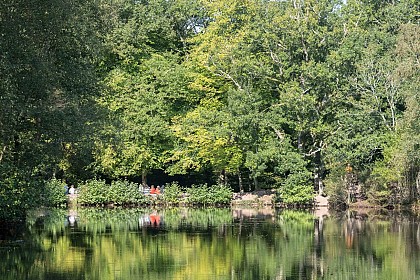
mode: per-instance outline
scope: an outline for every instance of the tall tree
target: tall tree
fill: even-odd
[[[9,160],[15,164],[34,168],[45,160],[44,155],[49,159],[49,167],[60,160],[60,156],[49,153],[49,151],[63,155],[63,143],[78,141],[79,134],[85,113],[83,108],[88,105],[96,84],[93,62],[96,56],[96,32],[94,19],[95,7],[92,3],[74,2],[72,5],[51,0],[28,3],[24,1],[8,1],[1,4],[1,26],[3,39],[0,44],[1,52],[1,69],[5,79],[0,83],[4,93],[1,97],[8,101],[1,104],[1,155],[2,161]]]
[[[338,174],[344,179],[345,164],[351,164],[358,174],[359,180],[365,187],[365,191],[382,203],[386,203],[393,191],[391,186],[398,176],[398,172],[387,172],[389,166],[385,162],[390,161],[390,147],[395,146],[405,109],[405,81],[396,75],[399,63],[395,60],[395,47],[400,26],[415,19],[413,12],[418,6],[412,1],[370,1],[366,2],[352,1],[347,1],[342,10],[343,27],[345,27],[346,37],[338,51],[350,71],[346,77],[352,82],[345,88],[341,88],[341,108],[338,112],[334,135],[329,138],[327,152],[328,162],[331,178]],[[340,178],[333,183],[339,185]]]
[[[96,142],[97,148],[95,154],[97,169],[104,174],[115,177],[122,176],[141,176],[146,184],[146,174],[152,170],[164,168],[165,156],[172,144],[172,139],[170,126],[171,118],[186,111],[190,105],[196,103],[195,91],[189,89],[190,74],[181,65],[187,50],[187,38],[196,32],[201,23],[195,20],[200,12],[192,1],[157,1],[123,1],[113,8],[115,16],[110,33],[105,42],[108,51],[101,65],[104,76],[103,83],[107,89],[99,102],[109,113],[109,119],[104,122],[104,128]]]
[[[267,1],[232,1],[228,3],[224,1],[213,1],[205,3],[212,20],[205,32],[196,37],[197,46],[192,53],[205,70],[211,73],[210,77],[217,77],[227,85],[219,96],[227,101],[227,106],[232,116],[231,127],[234,138],[250,158],[244,162],[256,179],[266,167],[266,163],[255,161],[255,155],[262,151],[260,147],[268,136],[281,142],[284,134],[291,134],[292,143],[300,153],[302,158],[309,157],[316,168],[321,164],[320,153],[324,147],[325,139],[329,132],[328,123],[333,121],[334,98],[339,84],[336,80],[337,74],[328,61],[330,50],[337,46],[341,35],[333,29],[336,5],[334,1],[277,2]]]
[[[34,190],[34,181],[52,176],[61,170],[67,171],[70,157],[88,135],[85,124],[91,119],[92,109],[88,110],[95,95],[96,76],[94,64],[99,48],[97,44],[97,29],[95,25],[95,18],[97,7],[93,1],[74,1],[70,3],[52,0],[44,1],[29,1],[12,0],[0,2],[0,70],[3,77],[0,82],[1,97],[0,112],[0,203],[5,211],[14,204],[16,209],[22,209],[37,200],[30,195]]]

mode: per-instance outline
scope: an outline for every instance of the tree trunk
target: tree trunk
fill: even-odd
[[[299,132],[298,135],[298,140],[297,138],[298,142],[298,149],[300,152],[301,154],[303,150],[302,136],[302,132]]]
[[[417,194],[417,197],[420,192],[420,168],[417,173],[416,182],[416,196]],[[414,198],[417,199],[419,199],[419,197]]]
[[[406,175],[406,183],[409,191],[408,196],[409,194],[409,200],[411,201],[415,201],[419,199],[418,194],[419,196],[420,190],[420,169],[415,166],[411,165],[408,169],[408,171]]]
[[[241,176],[241,172],[239,168],[238,170],[238,177],[239,189],[241,194],[244,193],[243,184],[242,178]]]
[[[255,175],[253,179],[254,181],[255,190],[259,190],[259,188],[258,181],[256,176]]]
[[[314,188],[318,195],[322,195],[323,193],[323,183],[321,177],[319,168],[317,167],[314,172]]]
[[[147,185],[147,172],[148,171],[144,170],[142,172],[142,185],[145,186]]]
[[[251,192],[252,190],[252,183],[253,179],[251,174],[253,173],[250,173],[248,177],[249,179],[249,183],[248,187],[249,187],[248,191]]]
[[[324,188],[322,179],[324,175],[325,169],[324,163],[322,159],[321,150],[322,150],[322,146],[320,144],[320,146],[314,154],[313,153],[315,167],[314,170],[314,189],[319,195],[323,195],[324,193]]]
[[[227,179],[225,170],[224,169],[220,172],[218,180],[218,183],[222,185],[226,185],[227,183]]]

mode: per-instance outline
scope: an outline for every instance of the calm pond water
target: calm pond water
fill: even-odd
[[[0,279],[151,279],[334,279],[420,279],[420,219],[399,213],[365,213],[347,212],[335,214],[265,209],[260,210],[220,208],[204,209],[94,209],[79,208],[73,210],[41,209],[29,214],[26,225],[16,232],[2,233],[0,243]]]

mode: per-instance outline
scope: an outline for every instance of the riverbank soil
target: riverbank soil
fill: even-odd
[[[328,197],[319,195],[315,197],[315,206],[318,207],[328,207],[329,203],[328,205]]]
[[[274,205],[275,195],[275,190],[260,190],[256,191],[247,193],[235,193],[233,196],[232,205],[250,205],[255,206],[257,205],[270,206]]]

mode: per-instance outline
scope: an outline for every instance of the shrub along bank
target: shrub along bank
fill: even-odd
[[[108,205],[121,206],[171,205],[202,206],[229,205],[234,199],[233,191],[230,186],[221,184],[214,185],[200,184],[184,187],[177,182],[168,183],[162,187],[162,193],[159,195],[149,195],[142,192],[139,184],[125,180],[115,180],[108,184],[105,180],[95,179],[91,179],[79,184],[77,188],[77,204],[89,206],[104,206]],[[43,190],[32,194],[32,206],[65,206],[68,202],[68,197],[65,193],[65,184],[60,180],[52,179],[43,183],[42,187],[36,189]],[[302,188],[296,187],[288,190],[296,190],[292,194],[278,189],[274,199],[277,204],[284,206],[305,206],[312,205],[312,196],[302,195]]]
[[[229,186],[221,185],[207,186],[206,184],[198,185],[194,185],[189,188],[183,188],[176,182],[169,183],[164,186],[162,194],[158,195],[147,195],[140,191],[139,184],[127,181],[114,181],[108,185],[105,181],[96,179],[87,181],[79,186],[79,192],[77,200],[77,204],[88,205],[116,205],[127,206],[150,205],[160,204],[167,205],[226,205],[231,203],[233,192]]]
[[[26,178],[14,175],[16,176],[11,176],[6,180],[0,180],[0,223],[3,222],[23,221],[26,216],[26,211],[31,208],[42,206],[64,206],[67,202],[67,198],[64,191],[64,185],[60,180],[54,179],[47,181],[33,179],[29,180]]]

